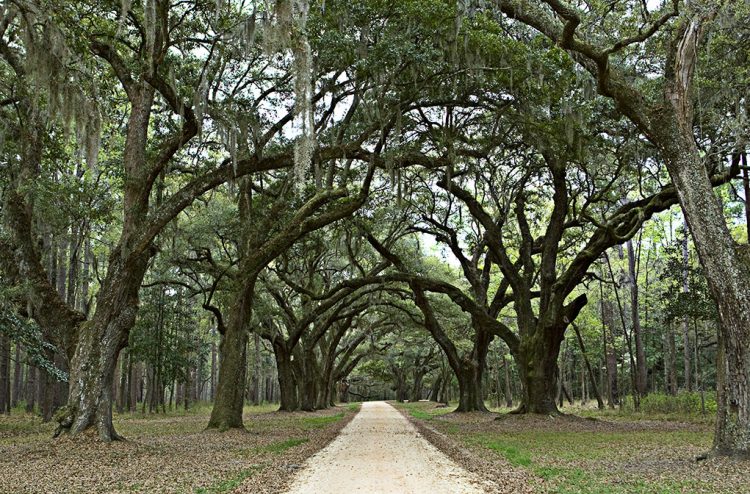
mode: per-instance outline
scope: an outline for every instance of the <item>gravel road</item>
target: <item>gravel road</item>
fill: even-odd
[[[457,464],[423,438],[412,425],[396,409],[384,402],[365,402],[357,415],[328,446],[309,459],[297,474],[287,494],[325,494],[350,493],[407,494],[411,493],[430,494],[480,494],[494,489]]]

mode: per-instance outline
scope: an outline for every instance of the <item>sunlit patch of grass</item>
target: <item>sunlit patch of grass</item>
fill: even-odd
[[[302,419],[302,427],[305,429],[322,428],[339,421],[346,415],[342,412],[335,415],[330,416],[310,417]]]
[[[292,438],[290,439],[273,443],[264,447],[263,450],[269,452],[278,454],[283,452],[289,449],[302,444],[306,443],[310,440],[306,438]]]
[[[499,431],[465,434],[463,438],[467,443],[478,445],[498,453],[512,465],[525,468],[546,482],[546,492],[565,493],[662,493],[666,494],[691,491],[697,488],[700,482],[688,479],[683,480],[666,478],[660,475],[638,480],[618,474],[625,472],[629,463],[635,458],[639,459],[648,451],[690,447],[700,448],[706,444],[710,444],[710,432],[692,431],[666,431],[650,430],[621,432],[522,430],[518,432]],[[445,430],[451,435],[461,432]]]
[[[436,417],[450,413],[456,408],[452,406],[443,406],[437,407],[435,402],[406,402],[408,403],[395,402],[394,405],[398,408],[405,410],[413,417],[419,420],[431,420]]]
[[[349,403],[347,406],[347,409],[352,412],[357,412],[360,410],[362,402],[354,402],[353,403]]]

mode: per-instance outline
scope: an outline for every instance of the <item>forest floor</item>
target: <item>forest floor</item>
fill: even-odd
[[[586,411],[584,417],[573,415],[550,417],[476,413],[462,414],[450,413],[453,408],[426,402],[396,404],[431,442],[464,466],[470,467],[475,458],[482,458],[482,470],[505,469],[509,463],[526,473],[535,492],[546,493],[743,493],[750,492],[750,462],[723,458],[696,462],[694,457],[709,450],[712,442],[713,426],[705,420],[656,420],[630,414],[620,416],[611,412],[597,413]]]
[[[164,414],[127,414],[115,416],[115,427],[128,441],[104,444],[89,437],[52,439],[53,425],[41,423],[38,417],[26,414],[0,415],[0,493],[123,493],[142,492],[206,494],[237,491],[259,493],[277,493],[285,489],[292,473],[309,457],[329,443],[355,414],[360,405],[354,404],[320,411],[287,413],[274,411],[277,405],[246,408],[244,419],[247,430],[222,432],[204,431],[211,408],[203,406],[187,412],[181,411]]]
[[[511,492],[523,492],[522,477],[509,475],[502,487],[461,467],[423,438],[409,421],[390,405],[384,402],[366,402],[359,413],[327,447],[308,460],[293,482],[288,494],[345,494],[358,492],[372,494],[416,494],[423,493],[446,494],[473,494]]]

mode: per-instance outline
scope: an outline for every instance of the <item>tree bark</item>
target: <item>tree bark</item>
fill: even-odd
[[[11,408],[15,407],[21,399],[21,397],[23,390],[23,375],[22,354],[21,344],[16,343],[15,348],[15,359],[14,368],[13,387],[11,404]]]
[[[0,413],[10,414],[11,406],[11,382],[10,373],[11,367],[10,363],[11,347],[10,340],[7,334],[0,332]]]
[[[637,280],[636,259],[635,251],[632,240],[627,242],[628,262],[630,282],[631,308],[631,314],[633,338],[635,343],[636,359],[636,375],[637,393],[639,397],[645,396],[647,392],[647,366],[641,326],[639,304],[639,289]]]
[[[585,365],[589,376],[591,388],[596,398],[598,409],[603,410],[604,406],[603,400],[596,382],[596,378],[587,355],[583,339],[577,326],[578,325],[573,324],[573,328],[576,335]]]
[[[559,369],[557,361],[565,329],[557,328],[538,328],[535,332],[522,339],[516,360],[522,384],[522,394],[520,406],[514,413],[528,413],[552,415],[559,414],[556,400],[558,389]]]
[[[276,361],[278,374],[278,380],[280,395],[280,411],[298,411],[300,406],[298,394],[298,385],[293,366],[292,356],[283,343],[279,341],[273,342],[274,353]]]
[[[484,402],[482,381],[483,367],[478,361],[470,360],[465,360],[461,362],[460,370],[456,372],[459,388],[459,403],[456,412],[471,412],[476,411],[487,412],[488,410]]]
[[[247,363],[248,325],[252,312],[252,299],[254,295],[255,279],[247,281],[239,294],[227,325],[222,336],[219,349],[219,373],[215,400],[210,419],[207,427],[224,431],[233,428],[244,428],[242,413],[244,405],[244,397]]]
[[[683,358],[684,372],[683,377],[686,391],[692,391],[691,368],[691,354],[689,332],[689,325],[690,321],[687,315],[682,318],[683,344]],[[690,294],[689,279],[689,263],[688,240],[686,234],[681,242],[682,266],[682,290],[683,294]]]
[[[256,330],[253,335],[253,342],[254,346],[253,361],[252,394],[252,401],[253,405],[259,405],[261,401],[261,373],[262,369],[261,364],[261,348],[260,350],[261,343],[260,336]]]

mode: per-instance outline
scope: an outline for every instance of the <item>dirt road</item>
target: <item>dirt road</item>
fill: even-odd
[[[430,494],[478,494],[492,490],[474,475],[458,465],[424,439],[409,422],[396,409],[384,402],[365,402],[356,417],[343,429],[338,437],[326,447],[307,461],[294,479],[288,494],[330,494],[359,492],[363,493],[394,494],[425,493]]]

